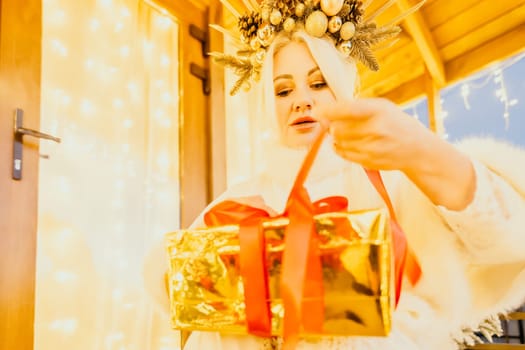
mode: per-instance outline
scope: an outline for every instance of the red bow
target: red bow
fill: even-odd
[[[329,197],[312,203],[303,184],[323,139],[324,133],[314,143],[299,172],[288,199],[285,211],[281,216],[290,219],[285,231],[285,241],[282,261],[281,292],[285,311],[284,330],[285,349],[294,349],[302,327],[309,333],[321,333],[324,319],[324,303],[321,264],[318,241],[313,218],[315,214],[347,210],[347,200],[343,197]],[[271,320],[270,301],[266,257],[266,247],[262,225],[263,220],[272,217],[278,217],[274,211],[265,205],[261,197],[248,197],[237,201],[229,200],[219,203],[204,215],[204,220],[207,226],[239,224],[240,260],[240,267],[244,285],[246,312],[248,331],[252,334],[266,337],[271,336]],[[395,267],[396,306],[399,299],[402,283],[403,273],[407,273],[411,283],[415,284],[419,279],[421,271],[417,262],[409,250],[404,233],[397,223],[394,210],[378,171],[366,170],[368,177],[387,205],[390,214]],[[308,309],[308,317],[303,313],[303,309]],[[348,232],[351,233],[351,228],[348,224]]]
[[[262,227],[262,220],[279,217],[275,211],[265,205],[260,196],[254,196],[220,202],[208,211],[204,217],[204,221],[207,226],[216,226],[234,224],[239,224],[240,262],[241,275],[243,279],[248,330],[252,334],[266,337],[271,336],[271,323],[270,300],[266,256],[266,244]],[[305,217],[298,220],[290,218],[290,222],[313,222],[313,215],[330,212],[343,211],[347,209],[348,203],[346,197],[332,196],[310,203],[308,213]],[[317,307],[319,312],[301,321],[308,323],[312,319],[322,323],[324,316],[322,285],[318,283],[317,289],[309,286],[308,291],[313,292],[308,295],[314,297],[319,301]],[[304,234],[304,227],[291,228],[287,227],[286,236],[294,235],[302,242],[307,242],[308,238]],[[308,281],[322,281],[320,274],[312,274]],[[311,255],[310,263],[319,262],[319,254]],[[305,329],[318,332],[321,326],[309,327],[305,325]],[[294,285],[290,282],[301,278],[295,276],[291,280],[287,280],[286,284]],[[352,231],[349,224],[347,232]],[[297,247],[297,252],[304,249]],[[286,240],[285,247],[289,244]],[[306,270],[315,271],[308,268]],[[283,258],[283,267],[285,263]]]

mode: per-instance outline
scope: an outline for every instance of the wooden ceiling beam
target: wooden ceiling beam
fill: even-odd
[[[446,63],[447,78],[449,84],[462,79],[482,70],[495,62],[500,62],[512,56],[525,51],[525,47],[521,38],[525,38],[525,23],[522,23],[513,29],[489,41]]]
[[[442,111],[440,91],[439,87],[436,84],[434,78],[433,80],[428,71],[424,73],[425,85],[425,90],[427,98],[428,112],[428,123],[430,130],[439,135],[442,136],[444,132],[444,129],[442,117]]]
[[[444,64],[431,33],[426,24],[422,14],[418,10],[412,14],[406,17],[404,21],[417,46],[422,57],[431,76],[435,81],[437,85],[441,87],[446,85],[446,77]],[[402,12],[405,12],[412,8],[412,4],[407,0],[398,0],[397,5]]]
[[[424,75],[420,75],[420,76],[411,80],[400,85],[394,89],[380,96],[386,98],[399,105],[406,104],[419,98],[423,96],[425,92],[424,88],[426,83]]]

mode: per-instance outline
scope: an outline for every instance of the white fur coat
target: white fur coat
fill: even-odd
[[[487,317],[514,309],[525,302],[525,151],[500,142],[487,139],[469,139],[457,146],[472,158],[476,172],[477,190],[472,203],[462,212],[454,212],[434,206],[424,195],[399,172],[384,172],[383,176],[397,213],[399,222],[405,231],[408,241],[422,268],[422,278],[414,288],[405,281],[398,309],[394,312],[393,330],[390,336],[382,338],[339,337],[314,343],[302,342],[297,350],[321,349],[384,350],[453,350],[458,347],[452,339],[465,327],[475,327]],[[360,167],[332,157],[326,146],[310,174],[306,185],[313,200],[330,195],[347,195],[351,209],[376,207],[383,204]],[[299,163],[291,161],[298,154],[281,154],[269,171],[273,176],[262,176],[255,181],[240,185],[228,191],[214,202],[232,197],[260,194],[271,207],[282,210],[290,185]],[[193,332],[185,349],[194,350],[203,349],[212,350],[271,349],[269,343],[251,336],[221,336],[217,333]],[[151,293],[160,304],[163,311],[167,313],[167,298],[164,291],[162,274],[166,271],[162,253],[156,252],[146,266],[146,284]]]

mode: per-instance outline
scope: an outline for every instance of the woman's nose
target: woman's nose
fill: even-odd
[[[313,104],[311,97],[308,94],[304,93],[300,95],[299,95],[293,104],[293,111],[297,112],[301,112],[306,111],[311,109]]]

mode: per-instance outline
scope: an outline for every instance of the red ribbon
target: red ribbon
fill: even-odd
[[[347,200],[343,197],[331,197],[312,203],[304,186],[305,180],[324,137],[323,132],[313,144],[302,165],[289,196],[285,211],[281,216],[288,217],[289,221],[285,231],[285,240],[282,264],[281,291],[285,312],[284,323],[284,349],[295,349],[301,329],[311,333],[322,333],[324,318],[324,304],[321,263],[318,240],[313,217],[320,213],[346,210]],[[237,201],[229,200],[219,203],[204,215],[204,220],[207,226],[239,224],[240,258],[240,267],[244,285],[247,325],[251,334],[267,337],[271,335],[271,320],[270,301],[266,257],[266,246],[261,221],[271,217],[277,217],[276,213],[265,205],[261,197],[249,197]],[[395,298],[397,306],[402,285],[403,274],[406,273],[412,284],[416,284],[421,274],[418,263],[409,249],[403,232],[397,222],[393,207],[378,171],[366,170],[368,177],[387,205],[390,215],[395,266]],[[308,317],[303,313],[303,309],[308,310]]]
[[[234,224],[239,224],[240,264],[241,275],[243,279],[248,331],[252,334],[266,337],[271,336],[271,318],[269,288],[267,269],[266,245],[262,228],[262,221],[270,217],[275,218],[280,216],[265,204],[260,195],[232,200],[227,200],[219,203],[204,214],[204,221],[207,226],[216,226]],[[348,205],[347,198],[339,196],[325,198],[309,204],[312,213],[307,215],[311,218],[315,215],[328,212],[345,211]],[[316,277],[312,276],[308,281],[319,281]],[[322,303],[322,293],[316,295]],[[322,322],[323,318],[315,317]],[[303,234],[302,240],[306,240]],[[290,217],[290,222],[294,221]],[[323,316],[323,312],[319,316]]]

